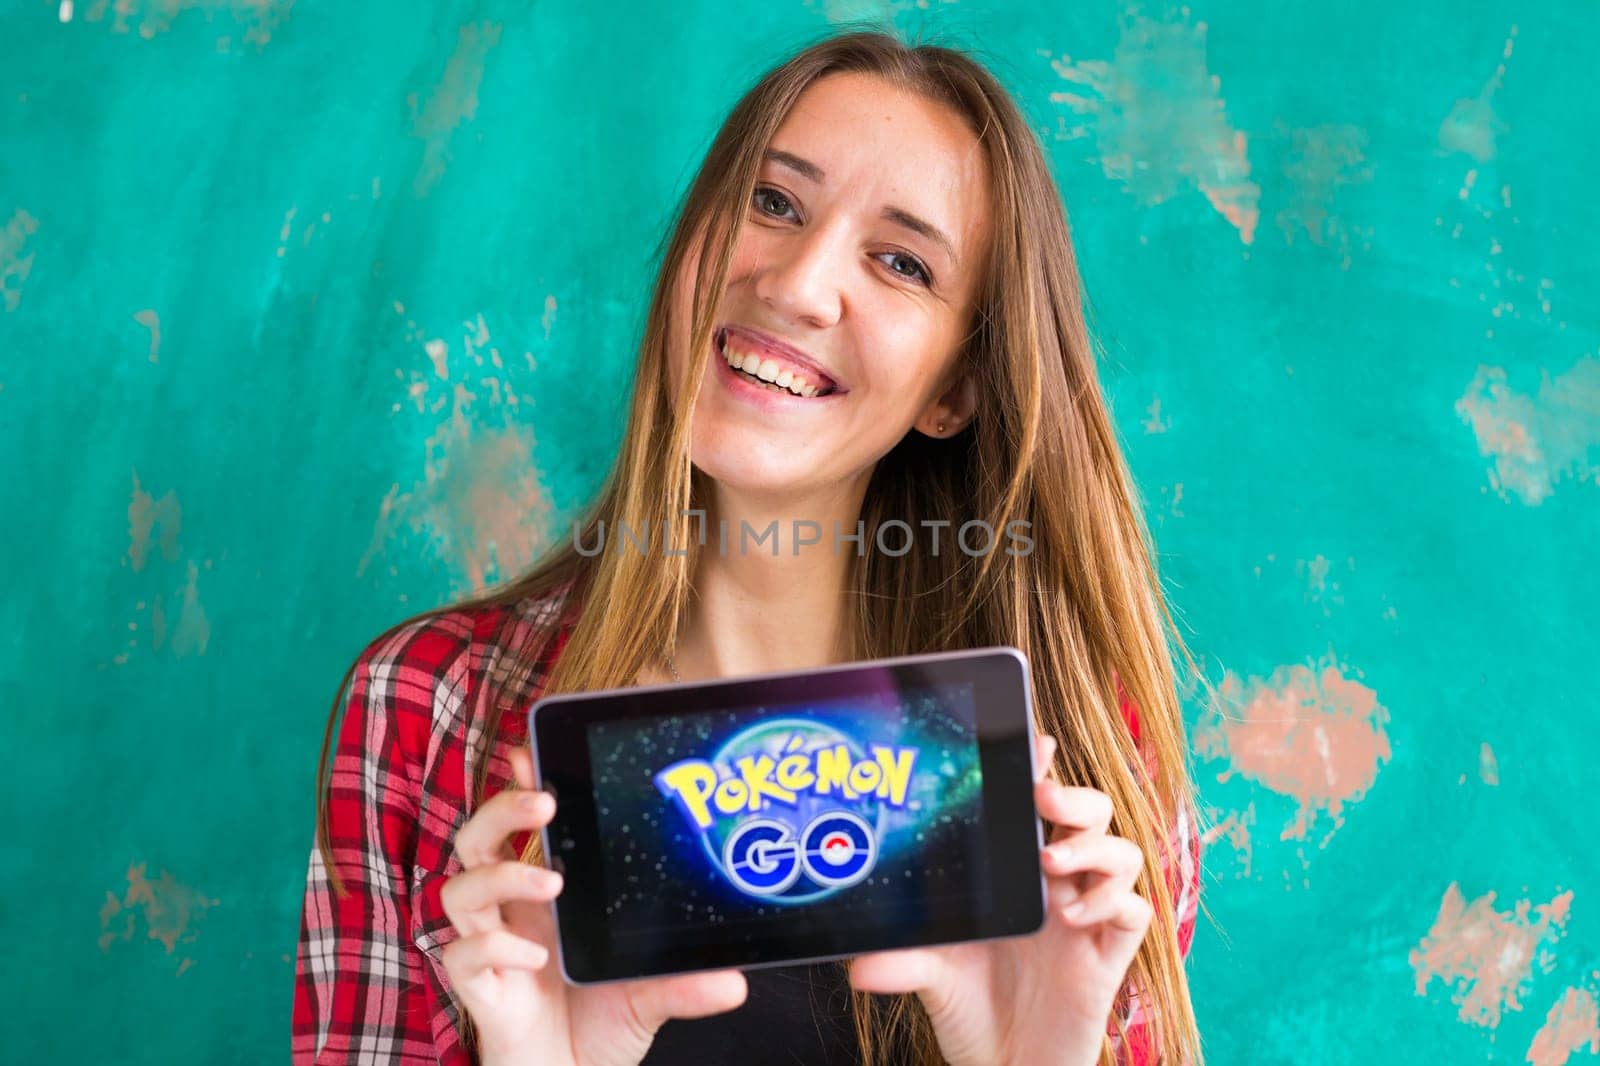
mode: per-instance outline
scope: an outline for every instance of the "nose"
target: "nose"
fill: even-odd
[[[758,298],[788,319],[821,328],[831,325],[838,320],[842,307],[841,279],[847,278],[851,267],[847,236],[844,227],[813,226],[791,233],[768,245],[764,258],[755,271],[754,291]]]

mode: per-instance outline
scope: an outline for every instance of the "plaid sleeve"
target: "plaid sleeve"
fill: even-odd
[[[1180,807],[1162,859],[1162,871],[1174,904],[1180,957],[1186,960],[1193,940],[1198,910],[1202,845],[1193,810],[1186,804]],[[1126,986],[1117,998],[1115,1012],[1123,1027],[1122,1039],[1118,1038],[1114,1021],[1108,1028],[1118,1066],[1156,1066],[1159,1051],[1147,1010],[1136,991]],[[1139,731],[1135,709],[1118,685],[1122,711],[1137,743]]]
[[[442,1011],[436,983],[425,980],[423,954],[411,939],[412,877],[419,827],[423,773],[429,749],[436,693],[447,687],[447,676],[464,646],[459,633],[437,618],[412,624],[369,646],[359,657],[333,756],[328,798],[331,853],[346,894],[336,898],[318,848],[312,847],[304,897],[292,1014],[292,1062],[309,1066],[340,1063],[433,1064],[449,1059],[436,1048],[436,1019]]]

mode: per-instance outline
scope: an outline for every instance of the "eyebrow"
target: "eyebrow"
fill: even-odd
[[[941,229],[929,222],[901,208],[891,205],[882,210],[881,217],[904,227],[940,245],[953,262],[959,262],[953,242]],[[815,164],[789,152],[769,148],[764,151],[764,159],[785,166],[817,184],[825,182],[825,172]]]

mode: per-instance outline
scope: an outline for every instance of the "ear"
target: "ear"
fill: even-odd
[[[977,394],[976,382],[970,373],[963,368],[944,392],[921,412],[913,426],[926,435],[938,439],[948,438],[960,432],[972,419],[976,408]]]

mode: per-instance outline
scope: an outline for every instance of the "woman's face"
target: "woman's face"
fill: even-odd
[[[970,325],[988,239],[988,172],[976,138],[960,117],[942,105],[897,89],[872,75],[832,74],[808,86],[772,139],[742,222],[693,420],[693,462],[722,485],[765,493],[814,491],[864,483],[873,465],[912,429],[940,437],[959,432],[971,414],[973,389],[954,373],[959,346]],[[675,381],[684,373],[696,247],[685,263],[676,294],[671,365]]]

